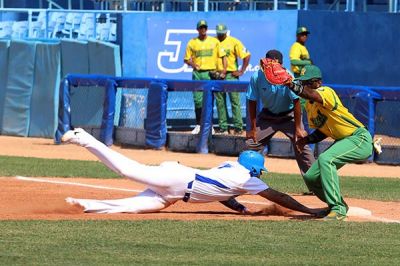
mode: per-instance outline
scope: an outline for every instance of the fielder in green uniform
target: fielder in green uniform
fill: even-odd
[[[225,80],[237,81],[245,72],[250,60],[250,53],[239,39],[227,35],[228,28],[223,24],[217,24],[216,29],[217,37],[220,42],[220,47],[225,51],[227,64],[226,69],[224,67],[222,60],[219,60],[217,70],[220,72],[226,72]],[[243,130],[243,123],[240,102],[240,94],[237,92],[230,92],[229,94],[232,110],[232,120],[234,128],[234,135],[241,135]],[[222,92],[217,92],[215,95],[218,114],[219,122],[219,133],[223,134],[228,132],[228,116],[226,102],[226,93]],[[239,71],[238,58],[244,60]]]
[[[215,37],[207,36],[207,30],[208,28],[206,20],[200,20],[197,24],[198,37],[190,39],[187,45],[184,60],[184,62],[193,68],[192,80],[210,80],[209,72],[217,69],[218,58],[222,58],[226,70],[226,64],[225,53],[220,47],[220,43]],[[196,126],[192,133],[197,135],[200,131],[200,127],[202,107],[203,92],[195,91],[193,94],[195,108],[196,122]],[[222,73],[221,77],[225,78],[226,73]]]
[[[323,152],[304,175],[304,179],[309,189],[314,192],[317,197],[328,204],[330,213],[323,219],[330,220],[341,220],[345,218],[348,210],[348,206],[343,199],[340,189],[340,184],[337,170],[348,163],[364,160],[372,155],[373,147],[373,143],[371,135],[362,123],[355,118],[343,105],[341,101],[333,89],[322,85],[322,77],[320,69],[316,66],[312,65],[306,65],[301,71],[299,79],[303,87],[302,91],[294,91],[302,97],[307,99],[305,108],[308,115],[308,121],[311,128],[315,129],[312,134],[298,140],[296,144],[298,148],[310,143],[316,143],[328,137],[336,140],[328,149]]]

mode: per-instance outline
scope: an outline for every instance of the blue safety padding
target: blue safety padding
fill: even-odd
[[[0,40],[0,133],[2,130],[3,110],[4,106],[4,101],[7,82],[7,75],[8,57],[10,41],[6,40]]]
[[[214,86],[212,82],[209,84],[204,86],[203,95],[203,101],[201,119],[201,126],[199,136],[199,141],[196,147],[196,151],[199,153],[208,153],[208,140],[211,133],[212,125],[213,107],[214,97],[213,90]]]
[[[67,74],[74,73],[85,74],[89,74],[89,61],[88,46],[86,41],[82,41],[62,39],[61,44],[61,55],[62,59],[61,66],[61,77],[65,77]]]
[[[167,91],[167,84],[160,82],[152,82],[149,89],[148,93],[147,110],[147,117],[145,121],[146,139],[146,145],[158,149],[162,148],[166,142],[167,129],[166,124],[166,118],[167,106],[166,108],[168,94]]]
[[[58,117],[58,124],[54,139],[56,144],[60,144],[62,135],[71,129],[71,120],[70,103],[69,82],[68,78],[64,78],[61,82],[59,86],[59,94]]]
[[[30,120],[30,107],[33,81],[34,79],[34,67],[36,48],[36,43],[32,42],[12,40],[10,44],[9,51],[9,59],[7,75],[7,82],[4,101],[3,122],[2,133],[7,135],[28,136]]]
[[[88,41],[89,66],[89,73],[94,74],[99,74],[117,76],[121,76],[121,63],[119,46],[114,44],[104,42],[96,41]]]
[[[106,97],[104,98],[103,107],[102,123],[101,124],[100,139],[105,145],[110,146],[113,144],[114,116],[115,114],[116,92],[116,83],[113,79],[108,79],[106,85]]]
[[[372,90],[380,94],[382,100],[387,101],[400,101],[400,87],[378,87],[372,86],[374,87],[368,87]]]
[[[38,43],[36,47],[35,68],[35,75],[32,93],[30,118],[29,137],[53,137],[57,126],[57,113],[59,96],[58,92],[58,88],[60,81],[60,63],[61,59],[60,50],[60,44],[54,43],[52,44],[48,43]],[[43,78],[44,73],[46,73],[46,78]]]

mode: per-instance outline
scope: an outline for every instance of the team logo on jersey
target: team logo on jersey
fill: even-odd
[[[311,118],[311,120],[315,126],[315,127],[320,128],[324,126],[328,118],[318,110],[317,112],[317,116],[315,118]]]

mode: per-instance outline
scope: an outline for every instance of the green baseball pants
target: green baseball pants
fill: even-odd
[[[228,93],[223,92],[218,92],[214,93],[214,97],[215,96],[218,115],[219,125],[220,130],[228,130],[228,113],[226,103],[226,94]],[[240,94],[237,92],[230,92],[229,95],[232,111],[232,119],[233,125],[235,129],[241,131],[243,128],[243,123],[240,102]],[[227,73],[225,80],[233,80],[237,81],[239,79],[230,73]]]
[[[309,189],[314,192],[317,197],[328,204],[329,208],[339,214],[346,215],[347,211],[347,206],[341,195],[339,178],[336,171],[347,163],[364,160],[365,159],[372,155],[373,143],[371,135],[364,127],[359,127],[352,135],[340,140],[334,142],[327,150],[322,153],[309,169],[304,176],[305,182]]]
[[[198,125],[200,125],[202,109],[203,96],[203,92],[201,91],[194,91],[193,94],[194,105],[195,109],[196,123]],[[193,71],[192,74],[192,80],[210,80],[209,71]]]

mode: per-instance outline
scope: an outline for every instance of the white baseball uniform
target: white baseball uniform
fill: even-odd
[[[139,182],[148,186],[146,190],[133,197],[115,200],[99,200],[67,198],[67,202],[74,204],[78,204],[84,207],[85,212],[106,213],[117,213],[121,212],[138,213],[155,212],[165,208],[179,200],[196,203],[202,202],[225,201],[234,196],[246,194],[256,194],[269,188],[265,183],[258,178],[250,176],[249,171],[237,162],[232,161],[228,161],[217,167],[207,170],[202,170],[189,167],[182,165],[177,162],[165,162],[157,166],[148,166],[128,158],[107,147],[89,134],[85,132],[80,135],[79,144],[87,149],[96,156],[108,167],[117,173],[134,181]]]

